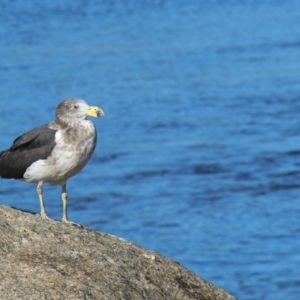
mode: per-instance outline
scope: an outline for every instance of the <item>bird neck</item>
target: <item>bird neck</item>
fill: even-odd
[[[55,122],[62,126],[63,128],[66,127],[77,127],[82,126],[83,122],[84,124],[85,119],[77,119],[79,118],[74,119],[74,118],[63,117],[59,116],[61,117],[56,117],[56,118]]]

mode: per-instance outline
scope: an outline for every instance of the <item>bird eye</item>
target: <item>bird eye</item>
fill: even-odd
[[[70,110],[77,109],[78,109],[78,107],[80,106],[71,104],[68,106]]]

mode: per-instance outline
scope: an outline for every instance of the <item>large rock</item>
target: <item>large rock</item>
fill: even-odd
[[[141,299],[174,299],[183,300],[187,299],[220,300],[235,299],[230,295],[220,288],[202,279],[176,262],[162,256],[156,253],[142,248],[137,245],[111,235],[97,232],[85,227],[79,227],[50,220],[44,220],[39,216],[0,205],[0,299],[64,299],[110,299],[126,299],[130,300]]]

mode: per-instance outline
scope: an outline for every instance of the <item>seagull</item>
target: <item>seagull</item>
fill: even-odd
[[[97,133],[94,124],[89,120],[87,120],[87,116],[98,117],[104,116],[104,112],[101,108],[94,106],[89,106],[84,100],[73,98],[68,98],[61,102],[56,109],[55,120],[51,122],[28,131],[16,138],[10,148],[0,152],[0,178],[15,179],[37,184],[37,192],[40,204],[41,214],[42,218],[49,218],[45,211],[43,193],[43,183],[45,182],[51,185],[60,185],[62,189],[61,196],[63,204],[63,211],[62,222],[66,223],[77,224],[68,220],[67,215],[67,201],[68,197],[67,193],[66,184],[67,180],[81,171],[93,154],[97,140]]]

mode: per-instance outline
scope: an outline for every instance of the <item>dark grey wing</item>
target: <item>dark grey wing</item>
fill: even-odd
[[[20,150],[24,148],[24,149],[28,150],[33,147],[33,148],[42,146],[46,144],[50,141],[48,140],[54,139],[55,134],[57,130],[50,129],[46,123],[46,125],[40,126],[26,132],[14,140],[13,144],[9,150],[14,150],[18,149]]]
[[[0,152],[0,177],[5,178],[22,179],[24,174],[26,170],[31,164],[40,159],[45,159],[50,156],[55,145],[55,134],[58,130],[49,129],[48,124],[33,129],[25,133],[16,139],[15,139],[11,148],[4,151]]]

